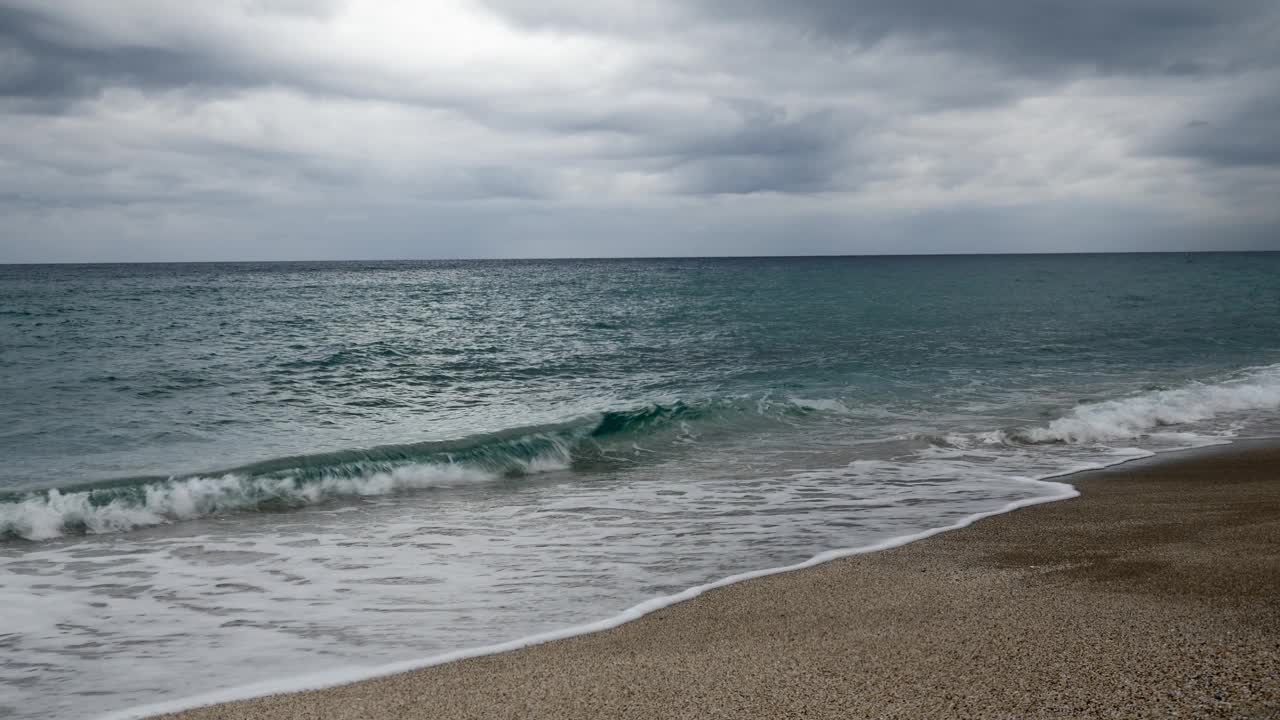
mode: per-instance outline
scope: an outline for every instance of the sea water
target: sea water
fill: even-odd
[[[1063,496],[1063,487],[1040,479],[1175,449],[1280,433],[1280,254],[1163,255],[47,266],[0,266],[0,717],[84,717],[359,677],[445,655],[626,615],[629,608],[734,574],[798,563],[821,553],[886,543],[1021,503]]]

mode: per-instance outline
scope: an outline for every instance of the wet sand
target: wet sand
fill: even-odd
[[[432,718],[958,718],[1197,717],[1280,718],[1280,448],[1243,447],[1158,462],[1143,463],[1070,479],[1084,494],[1078,499],[1027,508],[902,547],[724,587],[609,631],[325,690],[242,701],[168,716],[185,720],[303,718]]]

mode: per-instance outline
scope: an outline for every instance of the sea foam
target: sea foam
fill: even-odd
[[[356,477],[329,476],[302,483],[293,477],[249,477],[233,474],[211,477],[192,477],[147,484],[138,495],[118,496],[102,502],[101,490],[63,491],[55,489],[31,495],[19,501],[0,504],[0,536],[15,536],[30,540],[48,540],[74,531],[90,534],[119,532],[233,511],[305,506],[337,498],[384,495],[400,492],[496,481],[501,477],[490,471],[466,466],[465,465],[409,465]],[[529,472],[544,472],[565,467],[564,463],[543,457],[529,463]]]
[[[1219,383],[1194,382],[1177,388],[1152,391],[1129,397],[1081,405],[1044,427],[1027,428],[1018,433],[1021,438],[1036,442],[1096,443],[1139,438],[1159,428],[1201,422],[1232,413],[1280,408],[1280,364],[1247,370]]]

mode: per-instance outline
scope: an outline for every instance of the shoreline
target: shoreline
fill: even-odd
[[[1072,485],[1081,484],[1089,488],[1089,496],[1098,492],[1093,485],[1130,476],[1141,476],[1199,464],[1230,464],[1234,458],[1274,455],[1274,466],[1280,469],[1280,449],[1275,440],[1247,439],[1231,443],[1162,453],[1124,460],[1110,466],[1069,472],[1030,482],[1056,487],[1056,494],[1010,503],[997,510],[969,516],[952,525],[903,536],[867,546],[823,553],[797,565],[745,572],[637,605],[612,618],[506,643],[359,671],[344,671],[232,689],[223,692],[109,714],[112,719],[152,717],[185,709],[173,718],[238,717],[309,717],[300,707],[309,702],[326,702],[325,697],[351,694],[351,690],[381,684],[403,684],[430,674],[453,676],[485,661],[516,662],[515,656],[523,658],[558,651],[574,644],[596,644],[593,640],[621,633],[630,635],[641,631],[636,626],[667,620],[666,615],[680,616],[687,608],[763,582],[786,585],[789,579],[801,579],[816,573],[828,574],[849,563],[880,564],[876,559],[940,543],[971,532],[988,526],[995,519],[1025,516],[1051,508],[1075,505],[1056,501],[1080,497],[1082,492]],[[403,717],[368,707],[373,717]],[[296,713],[282,708],[298,706]],[[1071,477],[1071,485],[1061,481]]]

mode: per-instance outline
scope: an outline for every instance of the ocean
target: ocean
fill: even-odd
[[[151,709],[359,678],[467,651],[627,618],[717,579],[899,541],[1011,507],[1070,495],[1055,476],[1170,451],[1280,433],[1280,254],[1208,254],[0,266],[0,718],[127,717]]]

